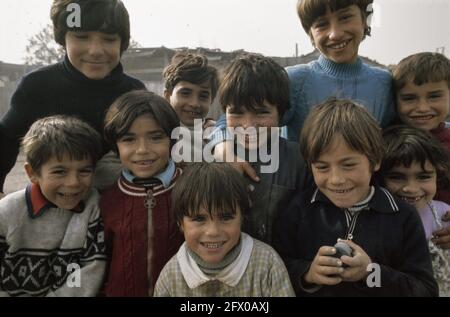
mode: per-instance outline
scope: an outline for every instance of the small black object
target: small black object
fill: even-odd
[[[347,244],[344,242],[340,242],[342,241],[335,243],[334,248],[336,249],[336,253],[332,256],[340,259],[341,257],[345,255],[351,257],[352,257],[353,251],[351,247]]]

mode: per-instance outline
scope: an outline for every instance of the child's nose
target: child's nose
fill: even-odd
[[[78,174],[74,173],[70,174],[69,173],[66,185],[69,186],[78,186],[80,183],[80,179]]]
[[[95,39],[94,39],[90,41],[89,46],[89,54],[94,56],[103,54],[103,46],[100,41],[101,40]]]
[[[138,144],[137,142],[137,147],[136,152],[139,153],[144,153],[148,152],[148,145],[146,140],[139,140]]]
[[[190,106],[195,107],[199,106],[200,105],[200,101],[199,97],[194,94],[189,98],[189,100]]]
[[[417,107],[418,110],[424,112],[428,111],[430,108],[428,103],[426,99],[422,98],[420,99],[419,99]]]
[[[408,182],[402,187],[402,191],[406,193],[415,193],[418,189],[418,187],[416,183],[414,182]]]
[[[207,226],[206,229],[206,234],[209,236],[215,236],[219,234],[219,227],[216,221],[210,221]]]
[[[343,33],[342,27],[339,24],[335,23],[331,23],[330,28],[329,38],[332,40],[338,40],[342,37]]]
[[[330,183],[334,185],[340,185],[344,183],[345,182],[345,178],[342,174],[341,172],[336,169],[332,169],[330,173]]]

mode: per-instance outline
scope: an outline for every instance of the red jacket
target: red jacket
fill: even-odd
[[[100,203],[101,212],[105,228],[105,242],[110,261],[104,290],[106,296],[150,296],[161,270],[168,261],[178,250],[184,239],[170,211],[170,193],[177,177],[182,173],[178,168],[168,189],[160,185],[151,187],[154,198],[153,208],[149,209],[145,206],[148,190],[143,186],[130,183],[121,177],[115,185],[103,193]],[[149,239],[149,227],[152,228],[152,235]],[[148,221],[150,212],[152,216],[151,222]],[[147,267],[150,261],[152,266]]]

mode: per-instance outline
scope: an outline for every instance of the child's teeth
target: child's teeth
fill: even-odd
[[[213,249],[218,248],[223,244],[221,243],[204,243],[204,246],[207,248]]]

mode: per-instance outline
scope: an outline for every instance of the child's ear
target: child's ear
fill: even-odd
[[[184,229],[183,224],[182,222],[178,224],[179,229],[181,233],[184,233]]]
[[[27,161],[24,165],[24,168],[29,178],[32,183],[38,183],[38,175],[37,173]]]
[[[164,89],[163,95],[164,93],[164,97],[170,104],[170,98],[172,94],[172,92],[167,89]]]
[[[377,163],[376,163],[374,167],[373,172],[375,172],[379,171],[380,167],[381,167],[381,163],[379,162]]]

